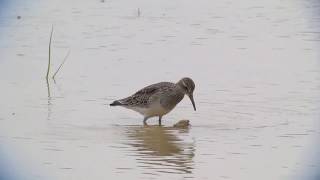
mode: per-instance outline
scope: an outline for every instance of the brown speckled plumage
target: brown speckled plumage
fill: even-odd
[[[144,124],[149,117],[159,116],[159,124],[161,124],[161,117],[171,111],[183,98],[186,93],[189,96],[192,102],[195,110],[193,98],[193,91],[195,87],[194,82],[189,78],[184,78],[176,83],[166,82],[162,82],[150,85],[138,91],[134,94],[126,98],[121,99],[117,100],[110,104],[112,106],[122,106],[133,110],[138,112],[144,116]]]
[[[124,106],[133,106],[148,107],[150,104],[151,99],[152,101],[152,96],[158,94],[163,94],[171,91],[175,88],[175,84],[174,83],[166,82],[161,82],[159,83],[153,84],[146,87],[138,91],[134,94],[133,95],[123,99],[117,100]]]

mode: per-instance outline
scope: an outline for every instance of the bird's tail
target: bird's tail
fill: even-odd
[[[123,104],[121,103],[117,100],[113,102],[109,105],[112,106],[118,106]]]

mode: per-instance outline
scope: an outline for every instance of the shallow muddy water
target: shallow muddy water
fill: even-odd
[[[62,180],[113,179],[232,179],[236,180],[261,179],[269,180],[300,179],[318,179],[320,167],[319,151],[320,74],[319,58],[320,30],[320,1],[274,0],[261,2],[250,0],[242,1],[206,0],[194,1],[188,0],[136,1],[120,0],[90,1],[34,0],[26,2],[19,1],[8,3],[7,8],[1,8],[0,21],[0,81],[1,85],[0,102],[0,166],[7,179],[56,179]],[[109,102],[130,95],[144,86],[161,81],[175,82],[186,75],[196,82],[194,96],[198,111],[193,111],[191,103],[186,97],[171,113],[163,117],[163,127],[158,127],[156,118],[148,120],[149,126],[143,126],[141,115],[123,108],[109,107]],[[48,54],[48,43],[52,24],[54,29],[52,47],[52,75],[69,50],[69,57],[54,81],[45,82]],[[190,119],[191,126],[187,128],[172,128],[173,124],[183,119]]]

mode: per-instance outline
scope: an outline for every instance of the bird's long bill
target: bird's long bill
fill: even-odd
[[[194,95],[190,94],[189,97],[192,103],[194,109],[196,112],[196,108],[193,96]]]

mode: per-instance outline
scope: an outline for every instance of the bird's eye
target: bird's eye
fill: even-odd
[[[185,91],[188,91],[188,87],[186,83],[183,81],[182,80],[183,87]]]
[[[184,86],[185,91],[188,91],[188,87],[186,86]]]

